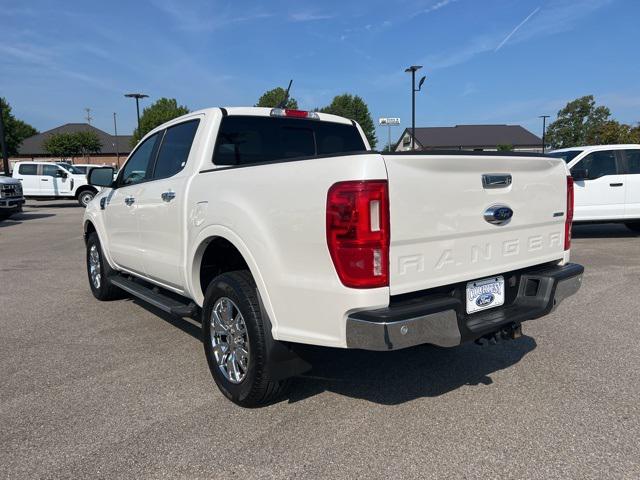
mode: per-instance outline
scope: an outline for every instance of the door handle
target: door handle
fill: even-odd
[[[176,194],[175,192],[171,191],[166,191],[161,194],[161,197],[163,201],[168,202],[175,198]]]
[[[45,181],[43,182],[50,181],[47,179],[41,179],[41,181]]]
[[[126,205],[130,206],[135,202],[135,198],[131,196],[126,196],[128,197],[125,197],[124,201]]]
[[[623,186],[623,183],[610,183],[610,186],[613,187],[619,187]]]

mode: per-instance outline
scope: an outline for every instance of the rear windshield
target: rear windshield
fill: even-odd
[[[570,151],[554,152],[548,153],[545,155],[549,156],[563,159],[566,163],[570,162],[574,158],[581,153],[582,153],[582,150],[568,150]]]
[[[231,165],[254,164],[291,158],[361,151],[367,150],[356,126],[315,120],[248,116],[228,116],[223,118],[218,136],[213,160],[216,165]]]

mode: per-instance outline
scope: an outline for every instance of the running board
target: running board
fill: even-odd
[[[154,290],[123,276],[118,275],[108,279],[112,284],[134,296],[148,303],[165,312],[181,317],[195,317],[197,312],[197,306],[193,302],[187,303],[182,302]]]

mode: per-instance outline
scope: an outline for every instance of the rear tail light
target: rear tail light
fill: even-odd
[[[317,112],[311,111],[306,111],[290,109],[273,108],[270,113],[271,116],[278,117],[299,118],[312,119],[319,120],[319,116]]]
[[[372,180],[370,181],[352,181],[336,183],[329,189],[327,197],[326,226],[328,248],[337,273],[344,286],[355,288],[371,288],[389,286],[389,241],[390,237],[388,187],[387,180]]]
[[[572,224],[574,213],[574,182],[572,177],[568,175],[567,180],[567,204],[566,209],[565,228],[565,232],[564,249],[569,251],[571,244],[571,232]]]

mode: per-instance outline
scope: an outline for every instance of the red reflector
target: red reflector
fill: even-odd
[[[290,109],[285,109],[285,114],[287,117],[302,118],[307,118],[308,114],[308,113],[309,112],[305,111]]]
[[[326,227],[328,248],[337,273],[344,286],[355,288],[371,288],[389,286],[389,241],[390,237],[388,187],[386,180],[371,180],[369,181],[352,181],[335,183],[329,190],[327,196]]]
[[[571,244],[571,234],[572,224],[574,213],[574,182],[572,177],[568,175],[567,180],[567,202],[565,224],[565,234],[564,249],[569,251]]]

